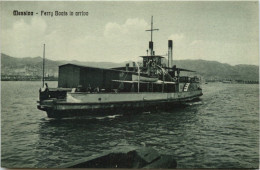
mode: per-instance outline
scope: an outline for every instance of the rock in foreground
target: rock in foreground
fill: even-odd
[[[131,147],[133,148],[119,148],[118,147],[116,151],[105,152],[100,154],[93,155],[89,157],[70,163],[65,164],[55,168],[176,168],[177,164],[176,160],[174,160],[173,156],[167,155],[161,155],[155,150],[151,148],[145,148],[147,147],[139,148]]]

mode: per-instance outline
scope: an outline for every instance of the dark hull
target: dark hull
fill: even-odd
[[[132,113],[134,112],[153,111],[157,109],[164,109],[173,108],[183,103],[184,102],[190,101],[199,98],[202,94],[203,93],[199,93],[197,94],[192,96],[184,97],[186,98],[181,98],[161,100],[138,101],[128,101],[101,103],[76,103],[62,102],[56,101],[58,102],[52,102],[52,103],[48,105],[44,105],[42,104],[38,105],[38,109],[45,111],[46,111],[49,118],[59,118],[68,117],[91,116],[101,115],[122,114]]]

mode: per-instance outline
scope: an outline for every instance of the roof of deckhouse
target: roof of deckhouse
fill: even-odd
[[[82,68],[90,68],[94,69],[107,70],[119,72],[129,72],[127,71],[118,70],[114,69],[108,68],[94,67],[81,65],[68,63],[69,64],[65,64],[58,66],[61,67],[68,66],[69,65]]]
[[[165,58],[165,57],[157,55],[151,55],[153,56],[149,55],[150,56],[139,56],[143,58],[148,57],[154,57]]]

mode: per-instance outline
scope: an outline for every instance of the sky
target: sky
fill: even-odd
[[[160,30],[155,32],[153,37],[155,54],[160,55],[166,55],[168,49],[167,45],[169,39],[173,40],[173,60],[194,59],[210,60],[233,65],[242,64],[248,64],[259,65],[259,10],[258,2],[254,1],[248,2],[239,1],[235,2],[228,2],[202,1],[194,2],[188,1],[184,2],[176,1],[133,1],[123,2],[113,1],[103,2],[99,1],[71,2],[43,2],[32,1],[28,2],[1,2],[1,52],[14,57],[30,57],[43,56],[43,44],[46,44],[46,53],[45,57],[52,60],[64,60],[122,62],[131,60],[134,61],[140,60],[139,56],[146,55],[146,51],[150,40],[150,32],[144,31],[150,29],[151,15],[154,19],[154,27]],[[60,11],[73,12],[74,16],[41,16],[41,11],[48,12]],[[13,16],[13,10],[24,11],[30,11],[34,12],[34,16]],[[75,16],[75,12],[88,12],[88,16]]]

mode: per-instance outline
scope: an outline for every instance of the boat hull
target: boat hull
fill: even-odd
[[[152,110],[156,108],[160,108],[171,107],[175,104],[178,104],[198,98],[202,95],[202,90],[198,90],[194,91],[175,93],[109,93],[105,94],[99,93],[68,93],[67,100],[55,100],[57,99],[41,101],[37,108],[47,112],[48,117],[53,118],[71,117],[80,116],[87,116],[99,114],[114,114],[116,110],[122,113],[128,112],[133,110]]]

